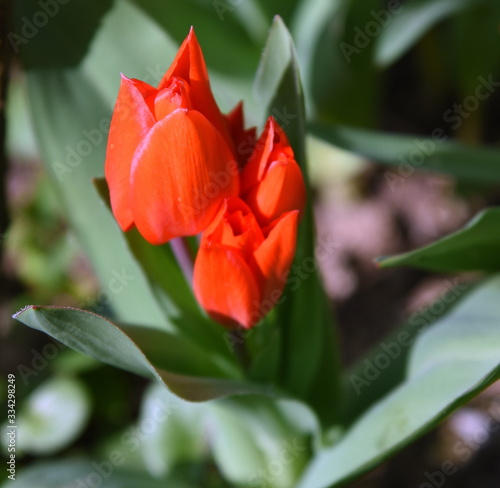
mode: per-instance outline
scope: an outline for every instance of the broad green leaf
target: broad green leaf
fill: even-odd
[[[410,3],[405,3],[392,10],[392,14],[376,40],[375,60],[381,66],[387,66],[393,63],[415,44],[422,36],[441,20],[464,9],[476,6],[485,0],[414,0]]]
[[[500,271],[500,208],[494,207],[483,211],[468,223],[464,228],[445,237],[425,247],[406,253],[394,256],[378,258],[377,261],[380,267],[409,266],[439,272],[484,271]]]
[[[296,257],[278,313],[277,322],[280,326],[282,350],[281,355],[280,381],[288,391],[300,398],[309,400],[325,424],[332,423],[339,405],[339,373],[338,354],[331,314],[318,278],[311,202],[313,198],[309,195],[307,208],[299,229]],[[302,167],[308,187],[305,159],[305,114],[303,96],[295,51],[290,35],[281,19],[276,17],[272,26],[255,81],[255,92],[266,109],[265,115],[273,115],[288,135],[297,160]],[[321,395],[316,394],[321,374],[325,374]]]
[[[93,15],[95,1],[88,2],[88,8],[81,12],[78,1],[59,6],[81,16],[68,38],[50,37],[50,46],[42,45],[35,41],[28,43],[23,49],[28,91],[34,125],[43,158],[57,190],[61,208],[65,210],[72,226],[91,260],[103,286],[101,294],[120,320],[161,328],[168,328],[168,323],[163,312],[149,291],[145,276],[134,260],[123,239],[117,224],[96,196],[91,180],[103,174],[106,142],[113,102],[117,94],[121,72],[145,79],[155,85],[169,59],[173,59],[175,48],[155,24],[124,0],[119,0],[102,20],[83,59],[77,67],[39,70],[33,59],[47,59],[47,51],[55,56],[65,56],[64,44],[80,44],[87,28],[87,17]],[[50,31],[66,33],[67,26],[60,24],[65,18],[58,15],[50,19]],[[158,60],[165,60],[161,67]]]
[[[67,377],[55,377],[46,381],[36,388],[25,400],[19,409],[16,422],[18,428],[16,449],[23,453],[42,456],[53,454],[66,447],[80,435],[88,420],[91,408],[89,395],[84,386],[75,378]],[[8,423],[4,426],[8,428]]]
[[[300,165],[305,169],[305,113],[302,89],[294,45],[291,36],[280,17],[276,16],[273,22],[254,82],[254,96],[263,108],[261,123],[263,125],[268,116],[273,116],[286,133],[294,150],[295,156]]]
[[[187,403],[174,397],[158,384],[151,384],[143,396],[140,414],[138,420],[138,425],[148,425],[148,434],[141,443],[141,452],[144,463],[151,474],[156,477],[161,477],[172,472],[178,463],[197,462],[203,462],[207,455],[207,434],[208,427],[204,421],[205,405]],[[149,428],[152,423],[155,428]]]
[[[116,450],[109,458],[97,460],[82,458],[71,458],[54,461],[38,462],[16,473],[15,484],[16,488],[79,488],[87,486],[98,486],[102,488],[166,488],[194,488],[194,486],[176,477],[159,480],[150,477],[144,473],[127,470],[123,465],[124,459],[122,451]],[[13,481],[8,479],[2,484],[0,488],[12,488]]]
[[[215,403],[210,406],[212,423],[214,432],[213,441],[213,455],[220,470],[229,481],[246,486],[267,486],[275,488],[286,488],[293,486],[310,453],[310,426],[291,422],[294,418],[292,411],[286,409],[291,405],[279,403],[265,397],[246,397]],[[299,409],[301,415],[307,418],[310,412]]]
[[[241,376],[233,364],[209,351],[204,351],[186,339],[166,332],[140,327],[125,326],[119,327],[108,320],[93,313],[69,308],[43,307],[30,306],[15,314],[16,319],[31,327],[46,333],[75,350],[109,364],[143,376],[155,378],[172,392],[180,397],[190,401],[202,401],[235,394],[244,394],[257,393],[271,395],[278,393],[271,386],[248,383],[241,380]]]
[[[165,390],[154,384],[146,391],[138,425],[155,425],[153,431],[142,441],[141,448],[145,463],[152,474],[162,476],[173,471],[179,462],[201,462],[212,454],[219,468],[227,479],[236,483],[250,484],[258,482],[270,482],[269,486],[282,487],[292,486],[310,452],[311,441],[317,444],[319,437],[319,427],[316,419],[308,407],[295,401],[270,399],[262,396],[248,396],[200,404],[187,404],[180,400],[172,399]],[[278,465],[280,471],[277,475],[274,469]]]
[[[188,404],[172,397],[158,385],[151,385],[144,398],[138,425],[154,425],[153,432],[146,437],[141,445],[144,462],[153,475],[162,476],[173,471],[178,463],[205,461],[212,451],[219,468],[229,480],[246,484],[260,480],[270,482],[271,486],[292,486],[310,452],[312,442],[317,445],[320,435],[317,420],[307,406],[295,401],[270,399],[263,396],[248,396],[199,404]],[[282,465],[277,477],[274,468],[278,465]]]
[[[299,4],[294,16],[291,30],[294,37],[304,88],[308,102],[313,98],[316,106],[308,103],[308,119],[325,120],[369,126],[373,124],[380,76],[371,62],[372,45],[369,38],[366,45],[352,54],[347,46],[355,43],[358,28],[373,20],[373,15],[380,9],[380,2],[373,0],[303,0]]]
[[[311,90],[313,78],[315,53],[320,49],[318,45],[325,29],[330,22],[333,16],[342,6],[343,0],[300,0],[294,13],[291,25],[291,31],[294,38],[297,51],[297,56],[299,61],[306,94],[307,107],[312,110]]]
[[[347,431],[339,442],[333,446],[325,449],[312,461],[298,485],[299,488],[322,488],[340,486],[348,480],[372,468],[390,455],[433,427],[453,410],[495,381],[500,378],[500,340],[498,296],[500,292],[500,276],[496,276],[471,292],[446,315],[430,327],[421,332],[412,346],[407,361],[404,381],[367,410]],[[392,358],[386,353],[385,358],[379,357],[374,366],[383,369]]]
[[[475,287],[475,283],[461,283],[456,279],[446,279],[443,283],[443,290],[430,304],[413,311],[405,322],[373,346],[368,353],[358,359],[354,364],[344,371],[344,394],[346,398],[344,408],[343,426],[350,426],[366,410],[403,382],[405,377],[405,366],[413,344],[420,334],[447,313],[459,299],[463,299],[466,293]],[[390,362],[384,363],[388,355]],[[384,366],[384,368],[379,368],[376,364]]]
[[[404,182],[404,179],[419,170],[423,170],[447,174],[458,179],[490,185],[500,182],[500,151],[494,148],[486,147],[474,147],[457,143],[449,139],[441,128],[436,128],[430,137],[410,136],[371,131],[344,126],[330,126],[319,124],[312,124],[310,128],[313,135],[340,148],[356,153],[383,164],[396,167],[399,172],[386,176],[388,184],[394,187]]]
[[[340,8],[336,9],[319,37],[312,62],[312,79],[310,88],[315,108],[314,119],[364,127],[371,127],[376,123],[381,99],[381,80],[380,71],[373,61],[374,44],[372,35],[365,35],[362,41],[358,40],[361,31],[373,23],[373,13],[380,11],[381,3],[377,0],[341,0]]]

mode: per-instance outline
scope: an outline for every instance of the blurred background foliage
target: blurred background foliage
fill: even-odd
[[[102,177],[107,123],[118,88],[120,72],[156,84],[193,24],[208,63],[215,95],[224,112],[243,99],[248,123],[262,126],[262,109],[251,86],[273,17],[278,13],[292,32],[302,73],[309,125],[308,160],[315,193],[318,235],[332,238],[336,249],[321,265],[325,285],[340,321],[344,363],[349,365],[407,315],[439,296],[450,276],[405,269],[377,270],[372,260],[377,256],[403,252],[430,242],[459,227],[482,208],[499,203],[500,73],[500,3],[495,0],[274,0],[104,0],[16,0],[10,3],[9,23],[3,25],[3,79],[9,83],[4,112],[7,127],[5,150],[8,167],[1,198],[8,203],[9,225],[2,237],[3,261],[0,303],[2,382],[9,372],[17,375],[18,420],[24,424],[19,436],[18,487],[56,486],[88,473],[89,459],[108,460],[118,445],[125,457],[109,478],[101,473],[102,486],[145,487],[168,486],[229,486],[222,475],[236,486],[246,486],[260,455],[272,460],[277,445],[253,452],[256,432],[240,432],[236,441],[228,427],[227,444],[208,450],[209,431],[238,421],[231,409],[214,406],[204,418],[203,439],[188,421],[180,421],[165,432],[142,438],[144,412],[162,393],[144,380],[93,361],[50,341],[45,335],[15,324],[9,316],[27,303],[69,305],[111,313],[114,300],[121,303],[142,284],[134,281],[126,292],[110,299],[102,293],[113,267],[113,247],[99,260],[107,265],[93,269],[87,257],[109,243],[106,227],[112,222],[97,218],[86,198],[91,177]],[[452,441],[464,434],[451,420],[355,486],[387,488],[425,482],[422,473],[449,458]],[[446,486],[465,487],[480,475],[482,488],[497,486],[500,474],[490,458],[498,455],[498,435],[460,467],[462,475],[448,478]],[[499,395],[493,387],[467,408],[473,420]],[[227,451],[236,446],[250,471],[235,470]],[[286,473],[271,486],[290,486],[296,473]],[[96,235],[82,235],[82,229],[96,218]],[[308,430],[295,426],[291,435],[306,439]],[[77,101],[77,112],[64,105],[65,96]],[[272,115],[286,124],[285,107]],[[410,458],[412,468],[402,472],[399,464]],[[88,150],[95,164],[87,164],[83,149]],[[430,139],[437,129],[443,142]],[[128,432],[128,449],[122,446]]]

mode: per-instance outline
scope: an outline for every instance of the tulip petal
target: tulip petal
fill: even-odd
[[[176,77],[172,77],[171,82],[169,85],[157,93],[154,102],[154,107],[156,119],[160,120],[169,115],[170,113],[179,108],[192,109],[190,98],[190,90],[189,86],[185,80]]]
[[[265,176],[259,184],[251,188],[247,195],[245,195],[245,200],[253,212],[261,226],[265,226],[286,212],[295,209],[302,211],[305,206],[306,198],[306,190],[304,184],[303,178],[299,165],[293,160],[287,159],[284,155],[280,155],[278,159],[271,164]]]
[[[267,166],[269,158],[273,149],[275,127],[274,118],[269,117],[263,132],[256,143],[254,150],[244,168],[241,181],[243,194],[249,191],[250,188],[260,182],[264,176]]]
[[[192,26],[188,35],[181,45],[172,63],[160,82],[158,88],[159,90],[168,85],[171,77],[176,76],[184,79],[190,82],[199,83],[209,83],[207,70],[202,51]]]
[[[142,81],[129,79],[123,75],[110,127],[106,156],[105,169],[105,174],[110,190],[110,197],[113,213],[123,231],[129,230],[134,224],[132,212],[130,206],[130,173],[133,156],[138,146],[156,122],[148,104],[157,90]]]
[[[246,203],[238,197],[226,198],[219,213],[208,227],[205,233],[211,235],[212,240],[224,246],[238,251],[246,261],[253,260],[253,251],[264,241],[264,236],[255,217]]]
[[[241,255],[236,251],[205,239],[205,243],[202,242],[195,264],[194,273],[194,292],[200,304],[214,320],[229,328],[235,328],[239,326],[250,328],[263,317],[259,312],[260,296],[259,290],[254,276]]]
[[[212,124],[200,112],[183,109],[177,109],[155,125],[136,151],[132,167],[132,208],[135,224],[142,235],[152,244],[160,244],[179,236],[194,235],[204,230],[210,223],[219,209],[225,197],[237,195],[239,188],[239,178],[234,171],[235,162],[233,156],[224,139]]]
[[[170,84],[172,76],[182,78],[189,83],[191,90],[191,99],[193,108],[201,113],[223,134],[229,147],[233,149],[231,137],[225,120],[217,105],[212,93],[210,86],[207,69],[202,51],[197,39],[193,27],[180,47],[176,56],[170,67],[163,77],[158,86],[158,90],[162,90]]]
[[[267,237],[259,248],[254,252],[254,256],[260,278],[263,302],[269,300],[274,304],[279,300],[286,282],[286,277],[290,269],[295,255],[298,220],[299,213],[296,209],[285,214],[279,219],[271,224],[267,230],[269,231]]]

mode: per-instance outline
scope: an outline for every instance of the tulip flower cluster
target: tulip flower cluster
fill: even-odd
[[[305,204],[306,193],[303,178],[285,133],[271,116],[268,120],[262,134],[256,142],[255,129],[245,130],[241,103],[228,116],[221,113],[212,94],[203,55],[192,28],[172,64],[156,88],[144,82],[123,76],[110,128],[105,168],[113,214],[124,232],[136,227],[143,237],[152,244],[161,244],[178,237],[202,234],[200,245],[194,268],[194,292],[200,304],[213,319],[228,327],[253,327],[264,315],[260,304],[279,301],[294,256],[298,221]],[[249,157],[241,148],[250,146],[252,151]]]

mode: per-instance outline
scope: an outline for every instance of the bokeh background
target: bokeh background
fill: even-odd
[[[102,176],[108,120],[121,73],[156,84],[173,58],[176,49],[193,24],[206,57],[216,98],[225,112],[243,98],[248,124],[261,125],[258,94],[253,88],[253,80],[273,17],[279,13],[292,33],[300,62],[311,135],[308,140],[308,158],[314,191],[318,236],[333,249],[319,264],[340,327],[344,363],[349,366],[408,316],[442,296],[458,278],[409,269],[380,270],[373,261],[376,257],[409,250],[428,243],[456,229],[484,207],[500,203],[499,183],[482,176],[477,161],[496,157],[500,134],[500,5],[497,0],[275,0],[187,0],[183,1],[109,0],[0,1],[1,31],[1,141],[2,174],[0,203],[2,270],[0,293],[1,400],[5,398],[7,373],[17,375],[17,413],[24,426],[19,442],[18,471],[80,455],[103,460],[126,430],[137,427],[147,381],[88,359],[15,322],[10,315],[28,304],[77,306],[112,315],[115,297],[89,261],[95,245],[107,246],[105,230],[96,223],[95,237],[83,236],[79,222],[92,220],[92,210],[78,192],[91,178]],[[452,461],[457,470],[445,478],[447,488],[497,487],[500,480],[500,434],[481,435],[500,396],[500,387],[494,385],[438,428],[353,485],[362,488],[439,485],[439,478],[428,479],[446,461]],[[204,461],[193,461],[188,438],[179,431],[177,452],[170,458],[180,486],[227,487],[204,445],[196,447]],[[168,457],[168,447],[145,440],[127,454],[126,468],[161,475],[161,470],[149,461],[152,449]],[[329,144],[320,138],[320,123],[334,127]],[[461,441],[471,447],[466,461],[452,449]],[[290,116],[285,107],[273,114],[281,124]],[[89,122],[89,113],[98,113],[99,125]],[[114,475],[102,483],[122,481]],[[475,277],[459,275],[461,282]]]

